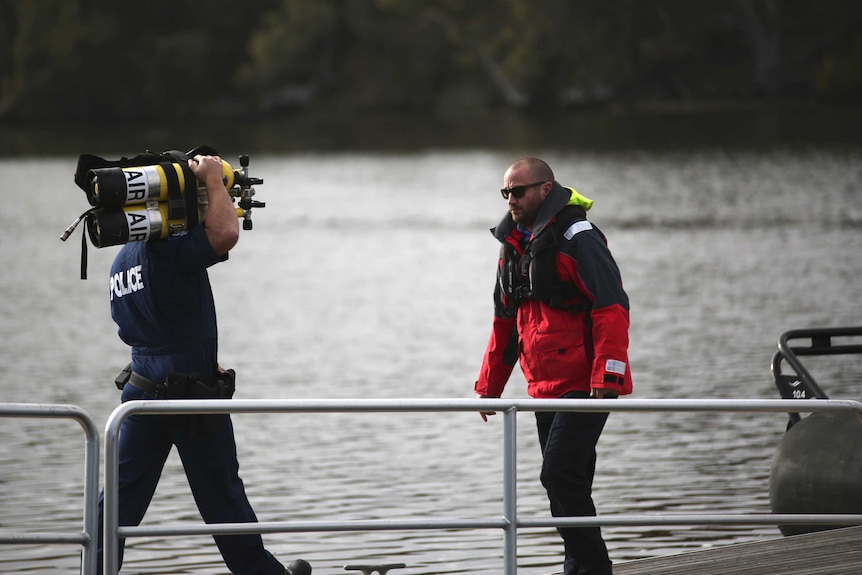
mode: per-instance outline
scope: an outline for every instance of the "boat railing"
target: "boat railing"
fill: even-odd
[[[828,399],[828,396],[802,361],[801,357],[862,354],[862,343],[848,343],[846,339],[862,337],[862,326],[851,326],[847,327],[811,328],[789,330],[779,335],[778,348],[772,359],[771,368],[775,385],[783,399]],[[788,428],[800,420],[799,412],[789,412]],[[794,373],[784,373],[782,367],[785,361]]]
[[[700,513],[645,515],[616,514],[587,517],[561,517],[523,518],[518,515],[516,484],[517,436],[517,416],[519,412],[554,411],[615,412],[696,412],[795,413],[853,411],[862,414],[862,403],[849,400],[836,400],[676,399],[566,400],[448,399],[372,399],[212,400],[131,401],[118,406],[108,418],[105,431],[104,548],[104,574],[117,574],[118,542],[120,538],[258,533],[426,530],[502,529],[504,533],[503,550],[503,574],[517,574],[517,534],[519,529],[534,528],[597,526],[776,525],[803,523],[822,525],[862,525],[862,514],[780,514],[770,513],[748,514],[712,514]],[[470,412],[494,411],[503,414],[503,440],[502,515],[480,519],[439,519],[263,522],[258,523],[184,524],[149,526],[118,526],[118,440],[122,422],[131,415],[240,413],[264,413],[403,412]]]
[[[95,575],[97,564],[98,510],[99,454],[99,430],[88,413],[76,405],[50,404],[0,403],[0,417],[29,418],[65,418],[77,420],[85,432],[84,492],[83,497],[83,530],[77,533],[43,532],[0,531],[0,544],[67,544],[80,545],[82,549],[81,563],[82,573]]]
[[[862,412],[862,403],[848,400],[768,400],[628,399],[608,401],[582,400],[425,399],[346,400],[210,400],[132,401],[117,407],[108,419],[105,438],[105,573],[117,573],[118,538],[253,533],[372,531],[391,530],[504,529],[504,575],[516,575],[518,529],[587,526],[785,525],[793,524],[844,525],[862,525],[862,514],[715,514],[699,513],[648,515],[613,514],[590,517],[525,518],[518,516],[516,485],[516,448],[517,414],[521,411],[676,412]],[[477,411],[498,411],[503,414],[503,516],[469,520],[452,519],[341,521],[308,521],[194,525],[161,525],[153,527],[119,527],[117,518],[118,484],[118,439],[121,422],[131,414],[235,413],[430,412]],[[98,494],[99,460],[98,429],[85,411],[74,405],[0,403],[0,417],[69,418],[77,420],[84,429],[86,442],[83,517],[83,530],[77,533],[0,531],[0,544],[73,544],[82,546],[82,574],[96,574],[96,535],[98,531]]]

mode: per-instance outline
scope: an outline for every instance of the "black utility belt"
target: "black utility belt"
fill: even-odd
[[[186,374],[172,371],[168,373],[164,382],[157,382],[149,379],[131,370],[131,366],[127,366],[115,380],[118,388],[122,389],[126,382],[151,395],[158,399],[230,399],[235,393],[235,372],[232,368],[219,373],[213,383],[207,383],[198,373]]]

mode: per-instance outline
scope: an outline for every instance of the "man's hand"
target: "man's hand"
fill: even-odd
[[[206,235],[216,254],[223,256],[236,244],[239,238],[239,227],[237,215],[233,202],[223,182],[223,166],[221,158],[217,156],[206,156],[198,155],[188,161],[190,167],[197,179],[205,184],[208,197],[208,204],[205,225]]]
[[[603,398],[607,395],[612,393],[612,390],[608,388],[602,388],[592,387],[590,393],[590,398],[599,398],[599,399]]]
[[[489,416],[497,415],[496,414],[496,412],[492,411],[480,411],[479,413],[482,418],[484,422],[487,422]],[[483,399],[488,398],[488,396],[482,395],[478,395],[479,399]]]
[[[223,187],[223,172],[222,161],[219,156],[209,156],[197,155],[188,161],[189,167],[195,175],[197,179],[205,185],[217,187],[221,183]]]

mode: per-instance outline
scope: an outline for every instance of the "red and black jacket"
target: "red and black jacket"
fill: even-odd
[[[496,289],[494,294],[495,310],[492,330],[475,390],[481,396],[499,398],[518,360],[528,383],[528,395],[537,398],[558,398],[572,391],[589,391],[591,387],[606,388],[620,395],[632,393],[632,382],[628,356],[629,301],[622,285],[620,273],[602,232],[588,221],[578,193],[556,182],[540,207],[529,243],[523,246],[524,235],[508,213],[492,232],[501,243]]]

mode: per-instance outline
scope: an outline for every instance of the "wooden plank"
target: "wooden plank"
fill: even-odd
[[[849,527],[787,537],[771,540],[737,544],[706,550],[618,563],[613,566],[615,575],[765,575],[862,575],[862,527]]]

